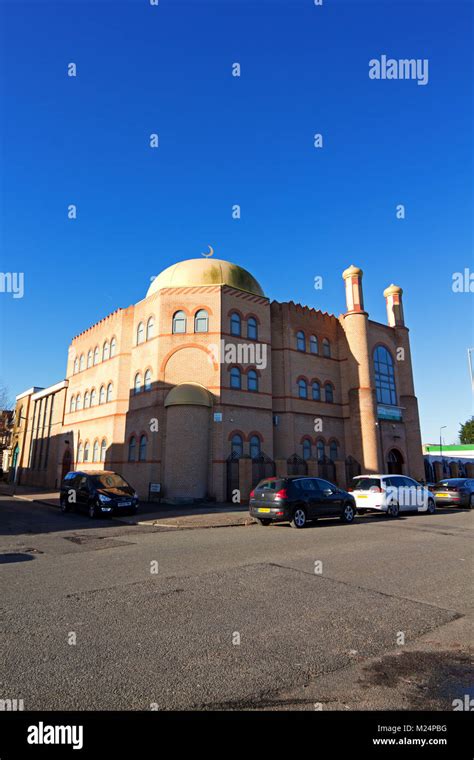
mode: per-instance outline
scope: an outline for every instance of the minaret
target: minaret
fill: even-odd
[[[341,274],[345,282],[347,311],[343,316],[342,324],[345,331],[348,346],[347,379],[351,436],[350,452],[361,463],[362,473],[375,473],[380,471],[380,463],[375,389],[373,381],[372,359],[368,340],[368,315],[364,308],[362,285],[363,271],[359,268],[352,265]]]
[[[394,358],[397,372],[397,403],[402,409],[402,418],[404,425],[406,441],[407,465],[411,476],[420,480],[425,477],[422,450],[422,441],[419,420],[418,403],[415,394],[408,327],[405,326],[402,299],[403,291],[401,287],[392,284],[384,290],[386,302],[388,325],[394,329],[396,349]]]
[[[402,299],[403,291],[401,287],[392,284],[384,290],[384,296],[386,300],[387,316],[389,326],[393,327],[404,326],[404,319]]]

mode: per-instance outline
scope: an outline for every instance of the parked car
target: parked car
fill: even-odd
[[[456,505],[462,507],[474,509],[474,479],[464,478],[448,478],[440,481],[434,486],[433,495],[437,505]]]
[[[398,517],[400,512],[417,511],[431,514],[435,512],[436,504],[433,494],[424,486],[413,479],[406,476],[389,474],[376,474],[353,477],[351,492],[355,499],[358,513],[362,514],[368,511],[378,511],[386,513],[392,517]]]
[[[260,524],[266,526],[273,522],[290,522],[292,527],[300,529],[305,527],[308,521],[316,520],[320,517],[339,517],[344,523],[352,523],[355,517],[356,507],[355,501],[352,495],[326,480],[319,478],[293,476],[284,478],[272,477],[261,480],[250,494],[249,503],[250,515],[256,519]]]
[[[60,497],[61,511],[67,512],[75,508],[81,511],[86,511],[91,518],[106,515],[128,512],[135,514],[138,509],[138,495],[133,488],[120,474],[110,471],[73,471],[66,475],[61,486]]]

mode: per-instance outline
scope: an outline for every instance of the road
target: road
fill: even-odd
[[[23,699],[25,709],[313,709],[452,709],[452,700],[470,693],[469,643],[472,639],[472,512],[444,509],[433,515],[408,515],[394,521],[379,515],[359,517],[354,525],[344,525],[337,520],[322,520],[300,532],[285,525],[197,529],[168,529],[126,525],[113,520],[90,521],[86,516],[63,514],[51,507],[0,497],[0,638],[1,644],[0,699]]]

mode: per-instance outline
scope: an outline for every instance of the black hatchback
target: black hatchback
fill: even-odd
[[[86,472],[74,471],[67,474],[62,483],[60,495],[60,504],[62,512],[68,512],[74,508],[88,513],[89,517],[94,518],[100,515],[109,515],[128,512],[134,514],[138,511],[138,495],[130,484],[120,474],[110,471],[90,471]]]
[[[272,522],[290,522],[291,526],[300,529],[305,527],[308,521],[316,520],[320,517],[339,517],[344,523],[352,523],[356,513],[356,504],[353,496],[330,482],[320,478],[296,477],[282,478],[267,478],[259,482],[255,489],[250,493],[249,506],[250,515],[262,525],[268,525]]]

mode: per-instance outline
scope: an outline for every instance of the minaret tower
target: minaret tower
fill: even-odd
[[[345,331],[348,347],[348,379],[349,413],[353,432],[351,446],[353,455],[360,462],[363,472],[370,474],[380,471],[379,441],[377,421],[376,400],[368,335],[368,314],[364,309],[362,283],[363,271],[352,264],[342,275],[345,282],[347,311],[343,316],[343,327]]]

